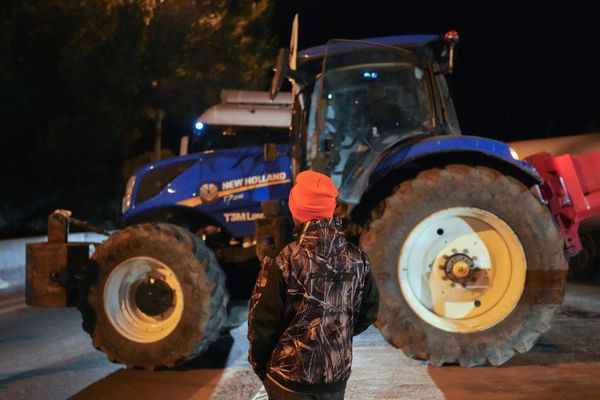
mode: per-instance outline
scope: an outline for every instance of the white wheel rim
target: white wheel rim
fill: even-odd
[[[398,278],[403,296],[411,308],[422,320],[444,331],[467,333],[485,330],[504,320],[518,304],[524,290],[526,274],[526,257],[520,241],[514,231],[502,220],[492,213],[478,208],[464,207],[453,207],[436,212],[423,220],[411,230],[401,249],[398,265]],[[469,276],[462,279],[463,255],[468,256]],[[454,272],[449,275],[448,270]]]
[[[177,277],[169,267],[160,261],[149,257],[133,257],[122,262],[111,272],[104,287],[103,300],[105,312],[113,328],[121,335],[132,341],[140,343],[150,343],[158,341],[169,335],[176,327],[181,319],[184,303],[182,288]],[[134,298],[136,289],[140,283],[150,279],[161,279],[172,290],[173,301],[166,311],[159,315],[152,316],[145,313],[138,307]]]

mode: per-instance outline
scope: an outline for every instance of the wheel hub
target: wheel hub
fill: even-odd
[[[454,264],[452,271],[453,275],[459,278],[463,278],[467,276],[469,273],[469,266],[466,262],[462,261],[459,261]]]
[[[148,276],[146,280],[140,283],[135,290],[135,300],[136,304],[141,311],[147,315],[151,316],[155,316],[163,314],[171,308],[173,303],[173,291],[166,282],[159,278]]]
[[[398,264],[398,278],[402,294],[411,308],[422,320],[439,329],[449,332],[480,332],[497,324],[509,315],[518,303],[523,292],[527,267],[525,255],[520,240],[510,226],[495,214],[475,207],[450,207],[431,214],[411,229],[400,250]]]
[[[103,297],[104,311],[112,326],[118,334],[134,342],[141,343],[152,343],[163,339],[173,332],[180,322],[183,314],[184,300],[182,285],[173,270],[163,262],[155,258],[138,256],[124,260],[112,270],[105,283]]]
[[[454,282],[464,285],[470,280],[474,280],[476,271],[476,267],[473,259],[467,255],[462,253],[458,253],[446,258],[446,262],[442,267],[446,274],[447,278]]]

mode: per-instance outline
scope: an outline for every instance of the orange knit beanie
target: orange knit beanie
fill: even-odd
[[[289,207],[292,214],[295,218],[303,222],[313,219],[326,218],[331,218],[335,209],[338,192],[332,180],[326,175],[313,171],[308,170],[300,173],[296,176],[296,183],[290,191],[289,200]]]

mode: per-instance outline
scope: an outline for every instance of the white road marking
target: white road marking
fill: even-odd
[[[27,305],[23,303],[24,304],[18,304],[11,307],[5,308],[0,310],[0,315],[6,314],[11,312],[26,308],[28,307]]]
[[[0,315],[5,314],[21,309],[28,307],[25,302],[25,295],[20,295],[16,297],[10,297],[0,300]]]
[[[21,302],[21,303],[25,303],[25,296],[19,296],[17,297],[6,298],[1,300],[0,301],[0,309],[5,306],[12,305]]]

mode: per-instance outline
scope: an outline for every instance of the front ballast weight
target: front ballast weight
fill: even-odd
[[[77,279],[83,275],[86,264],[89,260],[91,250],[96,243],[90,242],[68,242],[69,226],[74,226],[105,235],[111,235],[106,230],[94,226],[85,221],[79,220],[71,217],[71,212],[67,210],[57,210],[48,216],[48,240],[44,243],[31,243],[26,245],[26,305],[42,307],[71,307],[76,305],[77,299]]]

